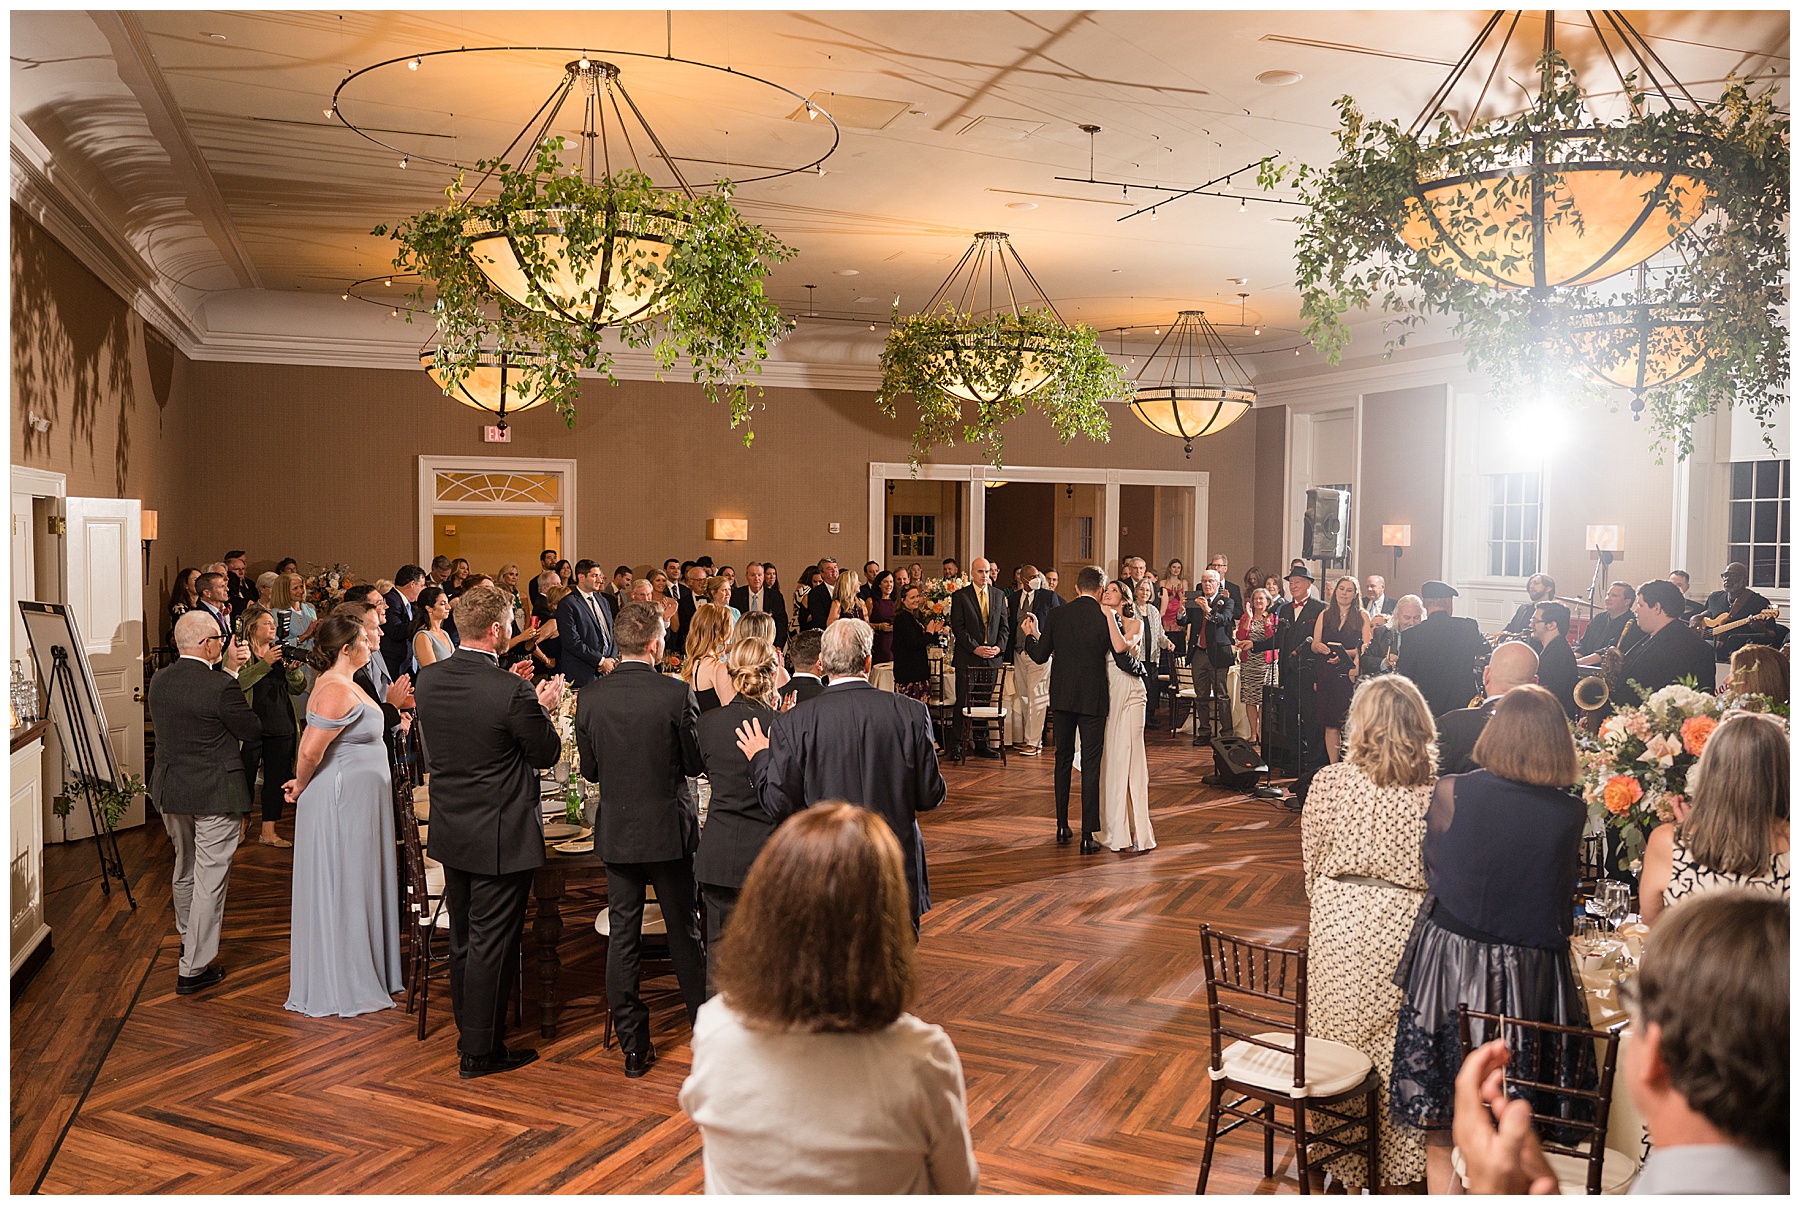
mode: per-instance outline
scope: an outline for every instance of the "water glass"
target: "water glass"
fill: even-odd
[[[1602,903],[1602,914],[1616,933],[1630,910],[1631,890],[1628,884],[1621,881],[1608,879],[1599,883],[1599,897]]]

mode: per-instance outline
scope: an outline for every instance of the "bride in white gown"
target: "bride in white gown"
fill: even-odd
[[[1115,658],[1108,661],[1109,704],[1102,761],[1102,832],[1097,839],[1116,853],[1132,847],[1141,853],[1156,847],[1150,819],[1148,776],[1144,739],[1146,692],[1142,679],[1119,668]],[[1104,590],[1099,601],[1114,622],[1110,624],[1115,652],[1124,652],[1142,646],[1142,618],[1119,582],[1112,582]]]

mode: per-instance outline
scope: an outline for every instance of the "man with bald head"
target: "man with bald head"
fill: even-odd
[[[1002,654],[1009,641],[1009,617],[1006,597],[1003,591],[992,584],[994,568],[986,558],[977,556],[971,564],[971,583],[954,593],[951,598],[950,623],[954,641],[953,664],[956,670],[956,747],[965,752],[968,725],[964,712],[969,696],[969,670],[979,668],[990,669],[998,674],[1002,665]],[[982,757],[997,757],[999,752],[991,747],[985,727],[980,734],[976,754]]]
[[[1704,610],[1689,620],[1690,626],[1702,631],[1701,619],[1714,619],[1732,622],[1769,609],[1771,605],[1766,597],[1749,588],[1749,569],[1741,562],[1732,562],[1721,572],[1722,588],[1709,596]],[[1757,620],[1713,640],[1715,660],[1728,663],[1732,652],[1746,644],[1768,644],[1777,645],[1781,642],[1777,635],[1778,624],[1773,620]]]
[[[1479,706],[1447,712],[1437,718],[1439,775],[1466,773],[1480,768],[1472,756],[1475,745],[1502,696],[1516,687],[1536,683],[1539,664],[1538,654],[1527,641],[1507,641],[1495,647],[1483,672],[1484,699]]]

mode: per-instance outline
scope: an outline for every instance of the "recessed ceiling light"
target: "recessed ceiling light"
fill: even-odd
[[[1039,207],[1037,202],[1033,202],[1022,201],[1007,203],[1009,209],[1024,211],[1034,210]]]
[[[833,275],[848,277],[859,275],[859,270],[851,269],[842,269],[838,270],[834,270]]]
[[[1276,69],[1260,73],[1255,77],[1258,82],[1267,86],[1277,87],[1288,86],[1301,82],[1304,77],[1300,72],[1284,69]]]

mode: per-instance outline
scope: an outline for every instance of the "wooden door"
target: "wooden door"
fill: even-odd
[[[141,504],[137,499],[66,498],[67,601],[72,611],[91,666],[105,718],[108,739],[121,775],[145,774],[143,563],[141,538]],[[76,807],[64,822],[64,839],[76,840],[93,834],[85,807]],[[142,797],[135,799],[120,822],[121,829],[144,823]]]

